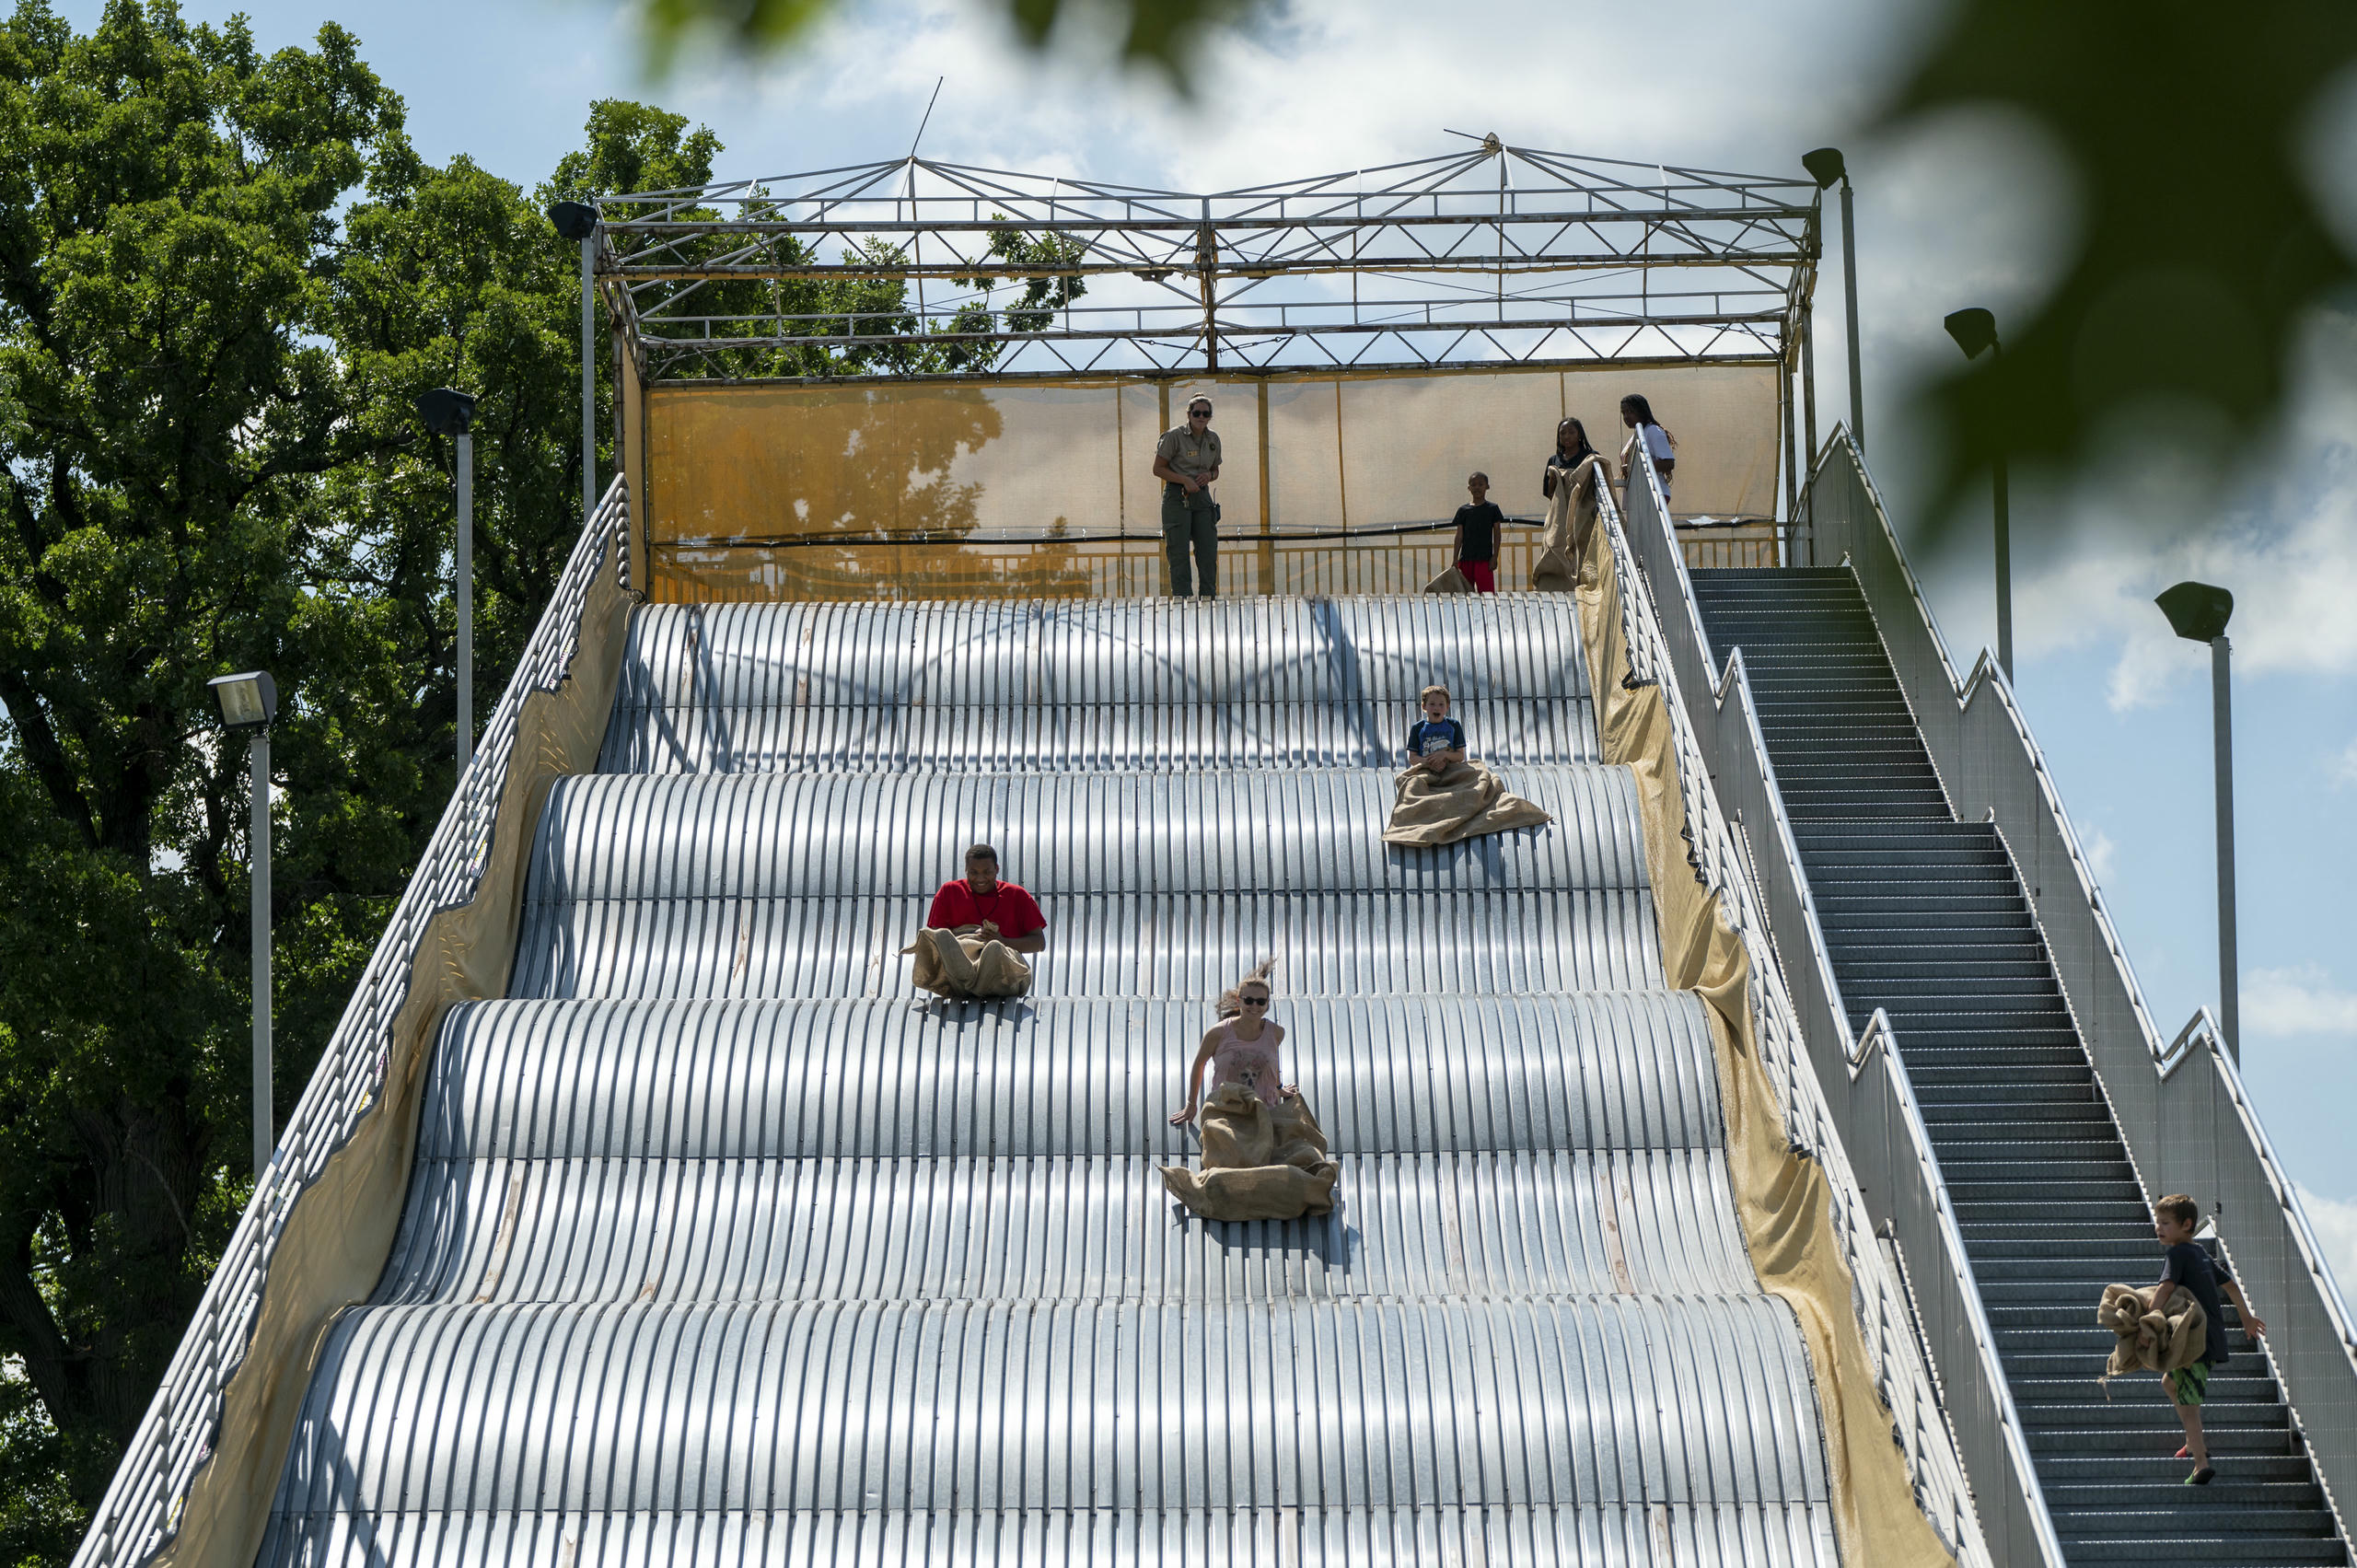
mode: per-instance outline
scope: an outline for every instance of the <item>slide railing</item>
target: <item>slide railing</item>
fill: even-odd
[[[2164,1045],[2048,768],[2001,668],[1985,649],[1966,679],[1958,680],[1931,609],[1898,544],[1887,513],[1847,431],[1838,429],[1818,459],[1810,487],[1819,561],[1848,563],[1862,587],[1920,731],[1960,819],[1992,822],[2013,855],[2082,1037],[2146,1192],[2189,1191],[2213,1215],[2227,1257],[2270,1330],[2264,1341],[2345,1535],[2357,1489],[2357,1332],[2293,1190],[2255,1116],[2237,1069],[2205,1009]]]
[[[1930,1144],[1903,1073],[1873,1034],[1854,1047],[1864,1073],[1827,1079],[1809,1056],[1828,1020],[1847,1029],[1820,937],[1817,970],[1796,1000],[1771,943],[1771,912],[1756,889],[1798,883],[1798,861],[1754,724],[1748,728],[1762,782],[1747,791],[1716,761],[1694,717],[1680,692],[1709,690],[1690,596],[1681,589],[1683,623],[1664,627],[1647,583],[1684,582],[1684,558],[1649,462],[1630,488],[1629,527],[1602,486],[1599,517],[1614,559],[1631,677],[1661,686],[1676,749],[1691,862],[1748,954],[1760,1060],[1781,1097],[1788,1138],[1821,1163],[1835,1206],[1836,1232],[1860,1295],[1854,1305],[1922,1507],[1968,1568],[1993,1563],[2061,1565],[2062,1558],[2040,1496],[1937,1170],[1922,1153]],[[1887,1217],[1908,1269],[1902,1279],[1882,1249],[1858,1179],[1862,1168],[1875,1191],[1899,1195]],[[1838,1116],[1821,1084],[1852,1082],[1851,1103]],[[1766,864],[1753,837],[1770,834]]]
[[[75,1568],[134,1568],[156,1555],[177,1535],[192,1485],[215,1449],[226,1388],[246,1358],[275,1253],[296,1204],[382,1099],[395,1020],[404,1005],[426,924],[436,913],[472,901],[482,880],[517,739],[518,715],[527,695],[561,686],[576,648],[584,606],[598,572],[611,569],[627,587],[627,496],[618,477],[577,542],[504,695],[487,723],[458,786],[250,1201],[150,1406],[135,1432],[74,1561]]]
[[[1789,1103],[1824,1106],[1832,1132],[1819,1145],[1846,1156],[1852,1182],[1874,1195],[1876,1225],[1898,1247],[1989,1549],[2006,1564],[2062,1563],[2060,1543],[2034,1470],[2023,1424],[1997,1356],[1996,1342],[1912,1086],[1895,1051],[1889,1018],[1877,1009],[1862,1037],[1852,1028],[1760,728],[1739,649],[1715,682],[1687,568],[1650,460],[1641,451],[1629,487],[1627,540],[1643,572],[1668,705],[1696,759],[1681,772],[1704,780],[1732,811],[1730,838],[1745,846],[1744,875],[1731,874],[1723,895],[1782,1014],[1811,1063],[1802,1072],[1796,1049],[1789,1073],[1808,1085]],[[1771,937],[1779,932],[1789,961],[1781,964]]]

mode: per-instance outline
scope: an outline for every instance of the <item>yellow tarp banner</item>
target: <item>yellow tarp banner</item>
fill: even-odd
[[[1838,1540],[1843,1562],[1866,1568],[1923,1568],[1955,1562],[1918,1504],[1890,1411],[1881,1399],[1854,1307],[1854,1280],[1840,1250],[1824,1167],[1790,1147],[1774,1089],[1759,1059],[1747,951],[1726,922],[1717,896],[1698,881],[1687,859],[1682,799],[1669,714],[1659,685],[1624,688],[1620,678],[1630,671],[1613,557],[1605,529],[1591,529],[1576,590],[1605,761],[1631,766],[1637,784],[1668,986],[1698,992],[1710,1015],[1717,1060],[1729,1174],[1747,1251],[1763,1287],[1794,1312],[1815,1369]]]
[[[1383,585],[1341,584],[1306,559],[1280,565],[1284,546],[1255,547],[1257,535],[1351,535],[1353,552],[1404,524],[1445,522],[1466,499],[1467,473],[1481,470],[1509,516],[1539,515],[1539,474],[1564,414],[1582,418],[1594,446],[1616,460],[1626,437],[1616,411],[1622,393],[1643,391],[1678,442],[1678,499],[1685,514],[1758,518],[1773,515],[1777,478],[1778,373],[1771,366],[1699,366],[1644,370],[1606,366],[1446,372],[1288,372],[1253,378],[904,381],[802,385],[682,383],[625,388],[627,436],[654,598],[925,597],[946,593],[1119,594],[1159,587],[1160,485],[1152,473],[1155,443],[1196,395],[1212,398],[1224,456],[1217,496],[1240,591],[1411,591],[1446,565],[1446,536],[1412,540],[1416,562],[1377,567]]]

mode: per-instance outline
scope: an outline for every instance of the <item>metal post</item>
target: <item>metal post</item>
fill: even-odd
[[[2010,587],[2009,498],[2008,467],[2005,456],[2001,449],[1994,458],[1992,471],[1998,645],[1999,663],[2009,684],[2014,681],[2013,625]]]
[[[595,414],[596,384],[595,308],[593,283],[594,255],[597,239],[595,229],[581,240],[581,376],[582,488],[584,526],[595,513],[598,494],[597,470]]]
[[[2239,1067],[2238,972],[2236,947],[2229,639],[2223,633],[2212,640],[2212,662],[2219,952],[2222,1026],[2229,1056]]]
[[[471,514],[471,435],[464,432],[457,435],[457,514],[455,563],[458,649],[457,749],[458,770],[462,776],[470,762],[472,747],[471,705],[472,673]]]
[[[1862,453],[1864,449],[1864,410],[1853,201],[1851,182],[1844,173],[1841,183],[1841,203],[1844,232],[1844,273],[1851,412],[1849,432]]]
[[[1804,559],[1793,563],[1815,565],[1813,465],[1817,449],[1817,429],[1812,304],[1804,317],[1803,339],[1805,436],[1805,451],[1804,457],[1804,524],[1806,539]]]
[[[250,981],[252,1002],[252,1146],[254,1176],[259,1186],[274,1149],[273,1084],[271,912],[271,797],[269,734],[266,727],[254,731],[250,746],[251,818],[250,827]]]

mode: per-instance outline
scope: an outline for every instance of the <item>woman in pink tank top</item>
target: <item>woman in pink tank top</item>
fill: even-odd
[[[1279,1050],[1286,1031],[1268,1019],[1272,992],[1269,978],[1273,958],[1265,960],[1221,997],[1216,1007],[1220,1021],[1206,1032],[1190,1069],[1186,1104],[1168,1119],[1173,1126],[1186,1124],[1196,1116],[1207,1064],[1213,1070],[1213,1088],[1235,1084],[1270,1106],[1297,1096],[1297,1086],[1283,1084]]]

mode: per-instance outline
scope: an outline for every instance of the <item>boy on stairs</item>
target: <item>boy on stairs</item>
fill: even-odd
[[[2163,1272],[2155,1286],[2152,1310],[2165,1312],[2177,1289],[2182,1288],[2201,1306],[2208,1326],[2206,1347],[2199,1361],[2165,1376],[2164,1381],[2187,1434],[2187,1443],[2177,1457],[2192,1458],[2195,1467],[2186,1483],[2204,1486],[2213,1479],[2200,1413],[2212,1369],[2228,1360],[2221,1292],[2235,1303],[2250,1335],[2263,1336],[2267,1326],[2251,1309],[2222,1260],[2214,1260],[2193,1237],[2200,1215],[2197,1202],[2187,1194],[2165,1196],[2154,1206],[2154,1231],[2165,1253]]]

